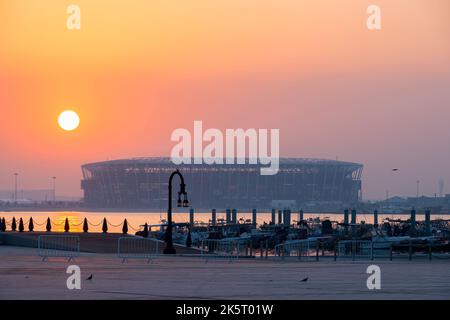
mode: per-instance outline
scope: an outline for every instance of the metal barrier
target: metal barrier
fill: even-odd
[[[392,258],[392,246],[397,242],[391,241],[378,240],[376,241],[372,241],[372,260],[376,258]]]
[[[118,247],[117,251],[118,257],[122,259],[122,262],[125,262],[129,259],[147,259],[147,263],[148,262],[152,261],[155,256],[159,255],[159,242],[157,239],[136,237],[120,237],[118,240]]]
[[[213,258],[227,258],[231,261],[240,257],[248,255],[247,250],[248,249],[247,240],[243,241],[235,240],[225,240],[207,239],[201,241],[201,255],[204,259]]]
[[[63,257],[68,258],[68,261],[70,261],[74,258],[79,256],[80,252],[80,240],[79,236],[59,235],[40,235],[38,238],[38,254],[42,259],[43,261],[48,260],[49,257]]]
[[[315,253],[318,243],[317,239],[310,240],[308,239],[303,239],[301,240],[297,240],[287,241],[284,243],[275,246],[275,251],[276,255],[284,259],[286,257],[296,257],[299,259],[313,257],[317,254]]]
[[[363,259],[372,259],[372,241],[364,240],[343,240],[338,242],[338,257],[342,258]]]

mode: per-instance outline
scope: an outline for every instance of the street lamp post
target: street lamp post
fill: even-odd
[[[419,190],[420,180],[416,180],[416,184],[417,188],[416,193],[416,206],[419,206]]]
[[[53,183],[53,202],[57,201],[56,200],[56,177],[54,176],[52,177]]]
[[[17,200],[17,187],[18,173],[14,173],[15,181],[14,197],[14,201],[16,204]]]
[[[416,183],[417,188],[416,189],[416,194],[418,200],[419,197],[419,190],[420,180],[417,180]]]
[[[172,232],[172,181],[175,175],[179,176],[181,181],[180,186],[180,190],[178,193],[177,207],[188,207],[189,203],[187,199],[187,193],[185,189],[185,185],[183,176],[178,169],[170,175],[168,189],[168,223],[165,234],[166,247],[163,252],[165,254],[175,254],[176,251],[173,245]],[[183,200],[181,200],[181,196],[183,196]]]

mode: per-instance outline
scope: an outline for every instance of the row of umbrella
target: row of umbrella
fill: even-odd
[[[11,231],[15,231],[24,232],[25,230],[25,226],[24,222],[22,218],[20,218],[18,224],[14,216],[10,224]],[[123,222],[115,227],[122,225],[122,233],[127,234],[129,229],[127,220],[126,218]],[[0,221],[0,231],[4,232],[7,231],[7,224],[4,216]],[[34,229],[35,223],[31,216],[28,222],[28,231],[33,233]],[[107,234],[108,230],[108,223],[106,218],[104,218],[102,224],[102,232]],[[87,233],[89,229],[89,223],[87,219],[88,218],[84,218],[83,225],[83,232]],[[69,219],[66,217],[64,224],[64,232],[70,232],[70,226]],[[52,226],[51,219],[47,218],[46,225],[46,229],[47,233],[52,231]]]

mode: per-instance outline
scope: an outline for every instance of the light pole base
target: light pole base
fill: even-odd
[[[171,247],[166,247],[163,252],[163,254],[176,254],[176,252],[175,248]]]

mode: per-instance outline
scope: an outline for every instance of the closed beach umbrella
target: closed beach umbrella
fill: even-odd
[[[33,232],[34,230],[34,224],[32,216],[31,218],[30,216],[29,225],[28,227],[30,232]]]
[[[52,227],[51,226],[51,222],[49,217],[48,217],[46,226],[46,230],[47,232],[51,232]]]
[[[4,216],[2,219],[2,231],[5,232],[6,230],[6,222]]]
[[[13,217],[11,225],[11,229],[12,231],[16,231],[17,227],[16,221],[15,217]]]
[[[105,219],[104,217],[102,229],[103,233],[107,233],[108,229],[106,217]]]
[[[64,228],[65,232],[69,232],[70,228],[69,221],[67,217],[66,217],[65,221],[65,225]]]
[[[127,219],[124,219],[124,221],[122,231],[123,234],[127,234],[128,232],[128,228]]]
[[[83,227],[83,232],[87,233],[89,228],[88,227],[88,222],[86,217],[84,218]]]
[[[19,220],[19,232],[23,232],[24,230],[24,225],[23,220],[21,217]]]

